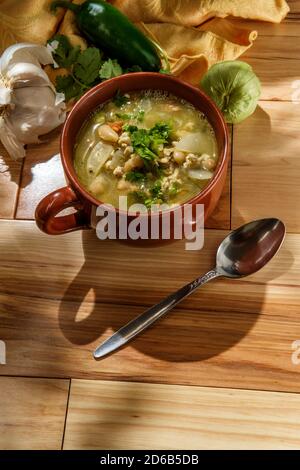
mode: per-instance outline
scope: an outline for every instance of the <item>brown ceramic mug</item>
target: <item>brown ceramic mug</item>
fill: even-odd
[[[105,102],[113,98],[118,91],[122,93],[141,90],[154,89],[167,91],[191,103],[205,115],[213,127],[217,140],[219,155],[218,165],[212,178],[208,185],[194,197],[186,202],[192,205],[203,204],[205,220],[207,219],[214,209],[221,195],[225,182],[228,163],[228,130],[222,115],[214,103],[199,89],[168,75],[156,73],[142,72],[138,73],[126,74],[101,83],[90,90],[77,102],[69,114],[63,127],[60,144],[60,150],[62,162],[68,186],[56,190],[45,197],[37,206],[35,216],[38,227],[48,234],[55,235],[92,227],[91,217],[97,207],[102,203],[90,194],[80,183],[73,166],[73,150],[77,135],[81,127],[92,112]],[[76,211],[71,215],[57,216],[60,212],[72,206]],[[128,219],[128,224],[132,219],[132,215]],[[150,213],[145,216],[150,218]],[[116,209],[117,214],[120,212]]]

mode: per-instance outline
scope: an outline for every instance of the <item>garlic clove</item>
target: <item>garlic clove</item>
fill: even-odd
[[[2,110],[0,139],[12,157],[15,159],[24,157],[25,153],[24,145],[28,143],[40,143],[39,136],[47,134],[64,122],[66,115],[64,97],[62,93],[57,94],[55,89],[41,66],[54,62],[50,52],[46,47],[25,43],[10,46],[0,58],[0,105],[5,106]]]
[[[53,85],[49,82],[49,78],[45,71],[39,66],[35,64],[25,63],[21,63],[14,64],[6,74],[7,79],[11,86],[15,87],[26,86],[42,86],[44,85],[53,87]]]
[[[3,53],[0,59],[0,70],[2,74],[6,74],[11,66],[16,63],[20,62],[25,63],[32,63],[38,65],[40,64],[45,65],[53,63],[53,59],[50,51],[46,47],[39,45],[27,43],[19,43],[11,46],[6,49]]]
[[[10,88],[4,87],[6,86],[1,86],[1,83],[0,85],[0,106],[3,105],[5,106],[11,102],[11,97],[12,89]]]
[[[33,88],[26,87],[14,90],[13,102],[15,106],[9,114],[9,120],[11,127],[20,141],[24,143],[38,143],[40,135],[46,134],[64,122],[65,118],[64,104],[55,105],[56,95],[49,87],[40,87],[37,92],[33,94]]]

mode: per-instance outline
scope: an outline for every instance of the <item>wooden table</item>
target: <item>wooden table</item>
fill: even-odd
[[[0,449],[78,449],[158,448],[172,449],[257,448],[294,449],[300,446],[300,350],[300,280],[300,80],[300,42],[300,0],[290,2],[292,12],[282,25],[256,24],[260,36],[244,59],[253,65],[262,82],[263,90],[259,107],[252,117],[232,129],[232,164],[221,203],[206,227],[204,249],[200,252],[185,251],[183,242],[152,248],[132,247],[112,241],[102,244],[90,231],[58,237],[49,237],[40,232],[32,219],[36,204],[48,192],[65,184],[58,153],[58,136],[49,143],[31,148],[24,162],[12,162],[2,149],[0,176],[0,248],[1,258],[0,281],[0,339],[6,343],[6,364],[0,365]],[[212,266],[217,245],[230,230],[247,221],[266,216],[280,217],[287,225],[288,234],[280,254],[257,275],[234,282],[219,280],[204,287],[184,302],[171,314],[125,348],[100,362],[94,361],[91,353],[96,344],[143,310]]]

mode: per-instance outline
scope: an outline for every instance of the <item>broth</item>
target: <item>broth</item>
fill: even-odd
[[[186,202],[201,191],[208,183],[212,177],[218,161],[217,143],[213,129],[205,116],[189,103],[168,93],[156,91],[141,91],[123,95],[117,94],[115,98],[98,108],[85,123],[78,134],[74,150],[74,167],[80,181],[87,190],[100,201],[118,207],[119,203],[119,196],[128,196],[128,205],[135,203],[143,203],[148,209],[153,205],[167,204],[171,207]]]

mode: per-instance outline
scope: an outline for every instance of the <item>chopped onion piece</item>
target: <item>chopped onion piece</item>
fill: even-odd
[[[100,170],[105,163],[108,159],[113,150],[113,146],[102,141],[99,141],[92,149],[89,156],[87,160],[87,170],[89,173],[93,173],[94,176],[97,175]]]
[[[207,170],[197,169],[190,169],[189,171],[188,169],[188,174],[191,178],[199,180],[204,180],[211,179],[213,175],[213,173]]]
[[[177,143],[176,141],[175,147],[176,149],[184,152],[193,153],[201,153],[201,145],[203,142],[203,138],[200,132],[195,132],[197,133],[188,133],[183,136]]]

